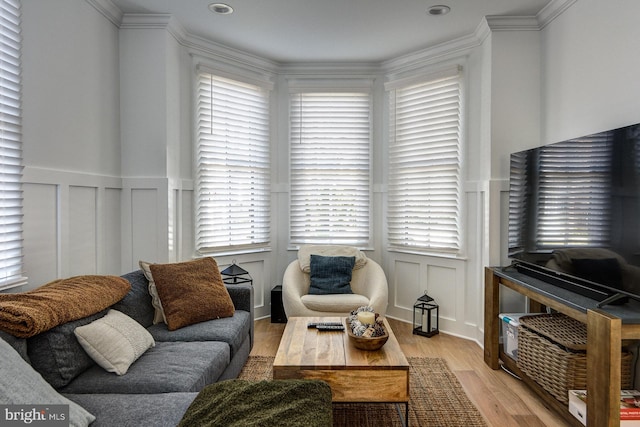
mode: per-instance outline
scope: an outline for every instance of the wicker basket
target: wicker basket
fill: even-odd
[[[568,390],[577,389],[586,389],[587,377],[586,342],[586,325],[570,317],[557,313],[521,317],[518,335],[518,354],[517,365],[523,372],[561,402],[568,405]],[[623,351],[621,358],[621,389],[627,389],[632,387],[631,369],[632,355]]]

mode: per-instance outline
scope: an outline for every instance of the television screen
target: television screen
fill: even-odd
[[[600,300],[617,290],[640,296],[640,123],[519,152],[511,154],[510,163],[510,179],[508,241],[509,257],[529,269],[558,272],[568,276],[570,280],[604,292],[601,299],[592,293],[587,296]]]

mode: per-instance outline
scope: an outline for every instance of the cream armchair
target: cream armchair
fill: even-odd
[[[283,304],[285,312],[288,317],[301,316],[346,316],[352,311],[361,306],[370,306],[383,317],[386,313],[388,298],[388,286],[385,274],[380,265],[368,258],[359,250],[351,247],[331,245],[308,245],[300,248],[297,259],[290,263],[283,276],[282,291]],[[310,254],[316,254],[326,256],[356,256],[356,261],[352,274],[351,284],[352,294],[309,295],[310,286],[309,261]]]

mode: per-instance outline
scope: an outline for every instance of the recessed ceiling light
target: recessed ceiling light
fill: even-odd
[[[444,15],[450,12],[450,7],[445,5],[435,5],[430,7],[429,7],[427,11],[430,15],[437,16]]]
[[[227,4],[221,3],[213,3],[209,5],[209,9],[213,12],[219,14],[229,14],[233,13],[233,8]]]

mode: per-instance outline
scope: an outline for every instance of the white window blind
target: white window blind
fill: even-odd
[[[528,197],[527,190],[528,184],[527,179],[530,166],[529,152],[525,151],[512,154],[510,158],[510,184],[508,237],[509,255],[522,251],[526,245],[526,238],[528,226],[528,220],[526,215],[527,209]]]
[[[611,204],[609,200],[611,183],[611,161],[613,142],[613,136],[610,131],[591,136],[551,145],[541,150],[538,160],[540,173],[538,219],[536,242],[538,249],[576,246],[607,247],[610,242]]]
[[[198,76],[197,111],[197,183],[196,248],[200,253],[241,249],[267,247],[270,241],[270,162],[269,119],[269,90],[258,85],[244,83],[201,71]]]
[[[321,244],[328,243],[366,247],[370,241],[370,179],[371,101],[369,92],[303,92],[291,94],[290,103],[290,180],[291,184],[290,203],[290,243],[294,245],[309,243]]]
[[[0,167],[0,289],[24,282],[22,262],[22,196],[21,179],[22,175],[21,82],[21,72],[20,55],[21,47],[20,24],[20,4],[18,0],[0,0]]]
[[[457,68],[421,83],[403,86],[395,85],[389,94],[390,104],[390,136],[388,204],[388,240],[391,248],[456,253],[460,251],[460,125],[460,76]]]

